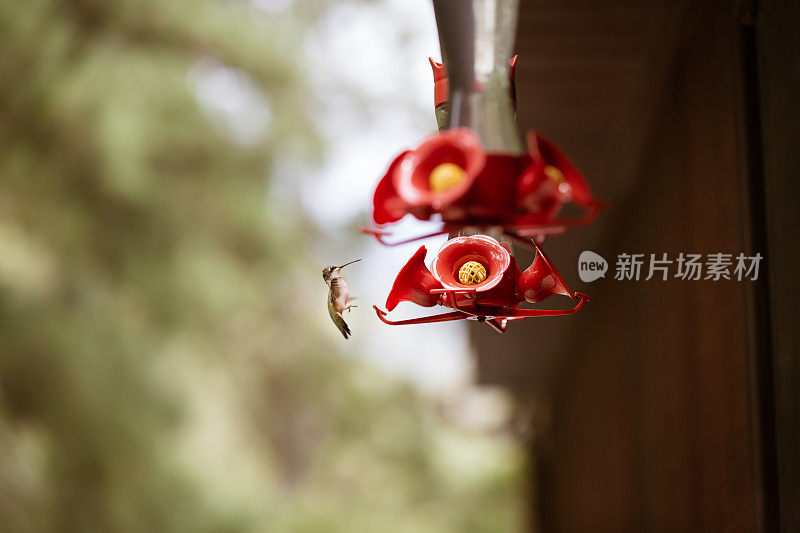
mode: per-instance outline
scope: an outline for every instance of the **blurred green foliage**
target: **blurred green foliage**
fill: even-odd
[[[321,147],[304,105],[308,96],[296,50],[323,4],[297,2],[292,16],[271,23],[244,1],[6,0],[0,10],[0,507],[0,530],[17,532],[50,531],[264,531],[331,532],[508,531],[519,529],[518,456],[511,443],[450,428],[421,393],[341,354],[338,333],[308,319],[311,304],[324,316],[319,269],[302,251],[308,243],[302,217],[278,223],[271,217],[267,170],[287,142],[314,158]],[[253,142],[240,142],[202,107],[192,89],[191,72],[205,60],[246,77],[264,94],[270,110],[268,132]]]

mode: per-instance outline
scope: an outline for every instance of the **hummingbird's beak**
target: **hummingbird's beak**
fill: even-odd
[[[361,261],[361,258],[354,260],[344,264],[336,268],[340,269],[344,268],[344,267],[359,261]]]

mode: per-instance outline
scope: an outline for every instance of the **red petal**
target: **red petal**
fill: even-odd
[[[406,213],[401,199],[400,199],[394,186],[394,175],[405,157],[411,151],[405,151],[398,155],[390,165],[387,171],[378,183],[373,196],[373,210],[372,217],[374,222],[379,225],[395,222],[401,219]]]
[[[439,299],[439,294],[432,294],[431,290],[438,289],[443,286],[433,276],[424,263],[427,250],[423,244],[403,267],[397,276],[386,302],[387,311],[391,311],[402,301],[411,301],[421,306],[430,307],[436,305]]]
[[[554,295],[564,295],[574,299],[574,295],[536,241],[532,240],[537,252],[536,256],[533,262],[522,274],[518,282],[519,289],[525,300],[535,303]]]

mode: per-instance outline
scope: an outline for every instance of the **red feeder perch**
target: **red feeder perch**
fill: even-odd
[[[360,228],[360,232],[374,235],[382,244],[397,245],[436,235],[460,231],[467,227],[498,227],[511,239],[530,245],[529,236],[541,239],[548,234],[561,233],[568,227],[589,224],[597,215],[604,204],[594,198],[588,185],[579,171],[555,144],[536,132],[528,132],[528,152],[520,155],[501,152],[487,152],[476,134],[470,128],[455,128],[430,136],[416,149],[403,152],[392,163],[374,191],[372,216],[377,228]],[[388,243],[383,239],[391,233],[380,226],[397,222],[408,213],[420,220],[429,220],[434,213],[441,216],[444,225],[434,232],[399,242]],[[579,218],[558,218],[563,206],[571,202],[585,211]]]
[[[389,325],[407,325],[469,319],[485,322],[501,333],[505,331],[508,321],[535,317],[568,315],[579,311],[589,299],[586,295],[572,292],[537,244],[533,242],[537,254],[532,264],[522,273],[507,243],[500,243],[489,236],[477,235],[451,239],[442,246],[429,269],[425,266],[426,246],[420,247],[398,274],[386,302],[387,311],[391,311],[402,301],[410,301],[424,307],[441,305],[452,308],[454,312],[393,322],[387,318],[387,312],[373,306],[379,318]],[[557,294],[568,296],[577,302],[571,310],[555,310],[519,309],[520,304],[524,301],[535,303]]]

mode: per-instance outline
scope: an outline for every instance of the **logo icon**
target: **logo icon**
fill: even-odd
[[[582,282],[592,282],[604,276],[608,269],[608,263],[604,258],[595,252],[586,250],[581,253],[578,260],[578,273]]]

